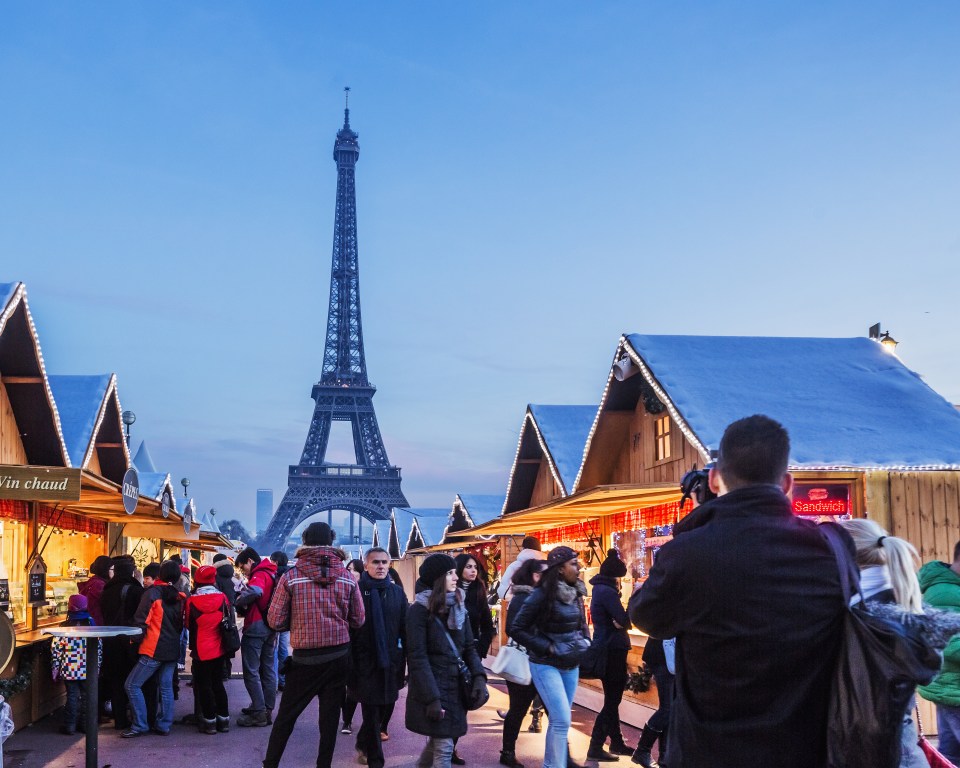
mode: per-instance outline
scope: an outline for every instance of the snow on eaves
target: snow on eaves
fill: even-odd
[[[48,380],[60,418],[61,428],[72,466],[82,468],[101,416],[112,378],[110,374],[88,376],[80,375],[48,375]]]
[[[564,493],[569,493],[573,486],[582,460],[585,444],[597,412],[597,405],[540,405],[530,404],[529,408],[543,441],[562,482]]]

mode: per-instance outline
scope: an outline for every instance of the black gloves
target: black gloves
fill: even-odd
[[[426,710],[426,715],[429,720],[434,721],[439,721],[443,719],[445,713],[442,707],[440,700],[436,700],[427,705]]]
[[[482,675],[476,675],[473,679],[470,694],[472,709],[478,709],[485,704],[489,697],[486,684],[486,678]]]

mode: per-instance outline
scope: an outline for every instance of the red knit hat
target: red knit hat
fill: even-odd
[[[211,585],[215,584],[217,572],[215,567],[210,565],[204,565],[197,569],[194,575],[194,580],[195,584]]]

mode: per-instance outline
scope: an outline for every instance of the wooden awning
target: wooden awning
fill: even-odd
[[[184,534],[183,517],[171,509],[168,517],[164,519],[161,509],[161,502],[141,495],[133,515],[128,515],[124,509],[120,485],[84,469],[81,478],[81,489],[80,500],[74,501],[58,502],[58,506],[67,511],[83,516],[87,516],[104,522],[128,525],[149,524],[152,530],[151,537],[167,539],[167,534],[172,537],[193,538],[200,529],[200,523],[192,522],[190,534]],[[133,533],[130,535],[144,535],[141,533]]]
[[[508,514],[484,524],[457,532],[458,535],[476,538],[497,534],[521,534],[644,508],[679,501],[681,493],[676,483],[660,483],[643,485],[609,485],[597,486],[537,507]]]

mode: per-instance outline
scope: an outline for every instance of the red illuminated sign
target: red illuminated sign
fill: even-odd
[[[825,483],[812,484],[808,483],[797,483],[794,487],[792,497],[793,511],[795,515],[812,516],[828,515],[834,516],[851,514],[851,489],[849,484]]]

